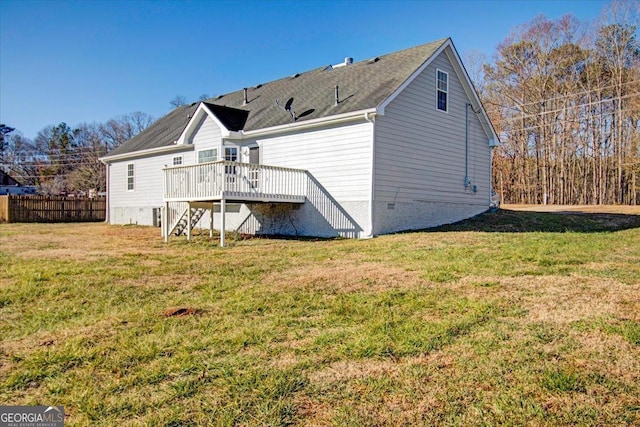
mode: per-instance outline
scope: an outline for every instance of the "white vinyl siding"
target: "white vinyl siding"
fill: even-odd
[[[135,191],[128,191],[128,165],[133,163],[128,161],[113,162],[109,167],[109,185],[110,191],[109,195],[110,223],[136,223],[142,225],[152,225],[152,209],[161,207],[163,203],[163,168],[172,164],[175,153],[135,159],[134,163],[135,181]],[[115,214],[116,210],[127,211],[126,217],[122,214]],[[193,153],[187,152],[184,157],[193,157]]]
[[[135,173],[134,164],[132,163],[128,163],[127,166],[127,191],[133,191],[135,187]]]
[[[444,51],[400,94],[387,106],[385,114],[376,120],[376,136],[375,201],[389,203],[399,202],[414,203],[440,203],[488,205],[490,162],[489,138],[485,133],[476,114],[469,108],[469,135],[468,173],[472,186],[464,187],[465,169],[465,110],[468,99],[459,80]],[[438,90],[433,81],[438,69],[447,74],[447,106],[449,114],[439,114],[433,109]],[[477,185],[477,193],[472,191],[473,185]]]
[[[261,148],[262,164],[305,169],[338,201],[353,200],[368,200],[370,196],[371,170],[371,123],[364,122],[355,124],[323,128],[316,130],[259,140]]]
[[[219,155],[222,145],[222,138],[220,129],[213,119],[207,116],[198,126],[191,139],[191,143],[195,146],[196,156],[195,162],[200,163],[220,160],[219,159]],[[214,150],[213,152],[209,150]]]

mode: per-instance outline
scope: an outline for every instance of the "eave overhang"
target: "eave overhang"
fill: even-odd
[[[174,141],[174,144],[172,145],[127,153],[117,155],[100,157],[99,160],[105,164],[107,164],[115,161],[126,160],[150,156],[150,155],[167,154],[175,152],[188,151],[193,151],[193,145],[177,145]]]

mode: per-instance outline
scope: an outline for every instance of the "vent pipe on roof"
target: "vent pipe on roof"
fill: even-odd
[[[337,64],[332,66],[333,69],[346,66],[353,64],[353,58],[351,57],[345,57],[344,62]]]
[[[244,88],[243,91],[243,102],[242,106],[247,105],[248,102],[247,97],[247,88]]]
[[[339,87],[337,84],[335,87],[335,106],[338,106],[339,102]]]

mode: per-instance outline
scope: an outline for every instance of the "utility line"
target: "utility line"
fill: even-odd
[[[510,117],[505,117],[505,120],[520,120],[533,117],[537,117],[545,115],[559,112],[563,112],[569,110],[588,106],[602,104],[612,102],[618,100],[618,101],[632,97],[640,95],[640,91],[629,95],[614,98],[610,98],[577,105],[573,105],[563,108],[555,110],[539,112],[540,113],[533,113],[522,115],[514,115]]]
[[[498,107],[516,110],[516,111],[520,111],[518,108],[541,103],[557,100],[564,99],[586,94],[591,92],[602,91],[611,88],[619,86],[624,86],[629,84],[640,83],[640,80],[634,80],[623,83],[620,85],[612,85],[599,88],[591,89],[586,91],[574,93],[546,99],[535,101],[530,102],[522,104],[518,104],[515,106],[498,104],[487,102],[490,104]],[[488,113],[500,113],[500,110],[489,110]]]

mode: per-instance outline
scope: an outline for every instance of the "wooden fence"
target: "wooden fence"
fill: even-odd
[[[87,198],[55,196],[21,195],[0,196],[0,222],[41,222],[45,223],[60,222],[96,222],[105,221],[106,215],[106,201],[105,197]]]

